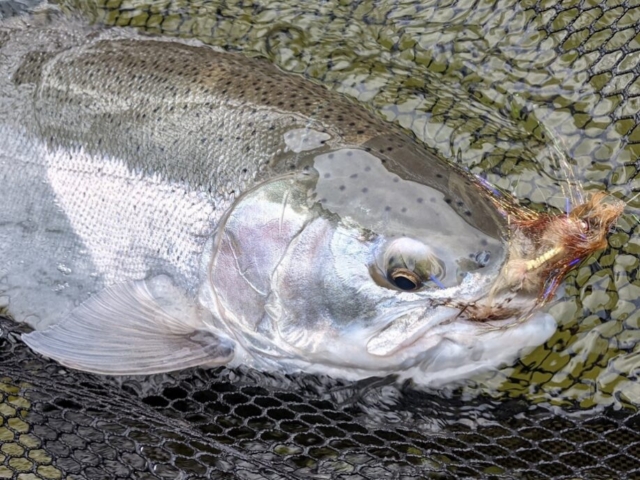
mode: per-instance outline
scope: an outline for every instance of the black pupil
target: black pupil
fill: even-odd
[[[410,279],[404,276],[398,276],[393,279],[396,286],[401,289],[404,290],[412,290],[416,288],[417,286],[415,282],[414,282]]]

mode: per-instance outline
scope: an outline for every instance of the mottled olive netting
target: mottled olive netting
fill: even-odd
[[[284,378],[222,369],[210,371],[199,370],[118,384],[108,379],[70,371],[31,354],[17,338],[18,329],[3,321],[0,354],[3,370],[0,380],[0,478],[171,478],[257,479],[340,478],[348,479],[419,478],[640,478],[640,414],[610,410],[574,418],[519,401],[464,402],[421,392],[405,391],[399,404],[385,411],[368,407],[364,398],[338,404],[325,393],[327,386],[310,378]],[[341,393],[353,394],[347,385]],[[330,387],[340,395],[339,385]]]
[[[610,248],[581,265],[567,280],[565,295],[550,310],[558,320],[559,330],[548,342],[512,366],[476,379],[460,389],[446,392],[420,392],[391,385],[348,385],[329,379],[267,375],[249,371],[199,370],[123,382],[70,371],[33,355],[17,339],[17,327],[3,321],[0,352],[0,478],[456,478],[640,478],[638,352],[640,348],[640,223],[631,208],[610,238]],[[580,184],[585,190],[602,189],[629,200],[640,187],[640,1],[426,0],[421,2],[314,0],[58,0],[64,10],[88,16],[91,21],[192,38],[270,60],[286,70],[300,73],[354,98],[391,121],[397,122],[443,154],[513,192],[524,201],[564,208],[569,184]],[[16,15],[34,1],[0,1],[0,16]]]

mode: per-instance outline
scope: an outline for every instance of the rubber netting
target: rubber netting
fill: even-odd
[[[330,379],[304,376],[282,377],[243,370],[193,370],[148,378],[117,380],[70,371],[32,354],[17,338],[18,327],[3,320],[0,349],[0,478],[367,478],[640,478],[639,386],[640,316],[640,223],[630,210],[610,238],[610,248],[585,262],[567,279],[565,295],[551,309],[559,324],[557,335],[515,364],[453,391],[431,392],[412,390],[410,386],[346,384]],[[88,16],[91,21],[186,37],[264,58],[352,97],[411,132],[444,155],[512,191],[524,201],[564,208],[566,185],[579,183],[585,190],[602,189],[629,200],[640,187],[640,1],[432,0],[428,1],[254,0],[61,0],[63,9]],[[0,15],[20,13],[28,2],[0,3]],[[569,159],[560,163],[556,150]]]
[[[388,411],[372,411],[350,386],[332,385],[342,401],[326,397],[326,388],[310,378],[282,378],[226,369],[185,371],[179,374],[121,382],[68,370],[31,353],[18,339],[19,328],[8,322],[1,323],[0,350],[2,373],[0,380],[0,478],[34,479],[87,478],[95,479],[154,478],[268,479],[333,478],[347,479],[422,478],[640,478],[640,414],[608,408],[582,417],[533,406],[522,400],[505,401],[445,399],[437,395],[407,389]]]

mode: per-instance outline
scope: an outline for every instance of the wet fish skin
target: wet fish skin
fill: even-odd
[[[2,45],[0,67],[0,138],[7,140],[0,150],[3,211],[0,218],[1,291],[11,299],[10,313],[19,320],[26,320],[40,331],[25,338],[33,348],[74,367],[109,373],[142,373],[231,360],[270,367],[305,368],[327,361],[336,375],[360,377],[420,363],[426,371],[439,365],[455,371],[473,349],[478,365],[464,367],[466,372],[504,360],[526,345],[542,341],[553,331],[552,319],[545,316],[538,327],[524,326],[505,335],[526,340],[511,347],[506,357],[486,351],[481,341],[472,340],[479,330],[468,322],[444,343],[446,328],[422,346],[411,324],[397,324],[397,292],[384,289],[384,299],[351,296],[338,281],[325,291],[315,269],[304,270],[312,280],[306,287],[294,274],[300,262],[273,278],[259,271],[251,274],[279,293],[267,296],[250,281],[233,277],[239,268],[221,269],[220,250],[233,253],[232,242],[224,245],[226,229],[242,232],[247,223],[233,218],[243,203],[276,215],[281,207],[280,228],[292,217],[291,238],[267,237],[284,250],[270,249],[275,267],[292,240],[317,228],[319,237],[333,238],[337,226],[302,205],[307,181],[320,183],[309,171],[329,164],[322,180],[333,195],[339,191],[330,179],[337,163],[381,161],[381,174],[441,192],[442,212],[461,213],[470,229],[493,239],[493,265],[474,287],[487,289],[503,254],[503,221],[469,175],[448,166],[410,138],[345,99],[297,77],[282,74],[270,65],[183,42],[144,38],[121,30],[103,31],[65,22],[31,29],[16,21],[1,28],[11,38]],[[338,332],[360,343],[386,326],[386,338],[374,348],[387,353],[402,347],[403,335],[413,335],[404,355],[388,354],[394,361],[360,352],[317,350]],[[94,345],[99,353],[85,351],[87,319],[94,316],[115,334]],[[108,369],[114,359],[108,348],[141,352],[143,359]],[[361,233],[356,242],[340,244],[366,259],[375,243]],[[236,318],[219,303],[245,309],[247,284],[258,292],[256,301]],[[423,317],[434,298],[416,295],[407,304],[420,303]],[[366,314],[377,320],[384,309],[385,321],[364,327],[359,321]],[[245,242],[246,235],[238,237],[250,254],[259,250],[259,242]],[[271,185],[264,196],[245,194],[260,185]],[[124,337],[120,318],[137,319]],[[319,301],[303,301],[312,284]],[[299,315],[282,322],[283,308]],[[498,335],[487,334],[488,346],[500,341]],[[356,202],[368,206],[364,187]],[[312,252],[327,254],[328,240]],[[318,319],[328,310],[331,315],[322,326]],[[150,321],[148,311],[155,312],[157,322]],[[298,197],[290,212],[287,201]],[[167,331],[180,341],[168,341]]]

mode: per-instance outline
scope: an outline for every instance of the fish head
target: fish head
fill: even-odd
[[[524,347],[541,344],[555,329],[555,322],[544,313],[522,321],[521,313],[531,308],[532,296],[520,299],[515,295],[491,298],[491,302],[503,302],[503,314],[478,314],[505,262],[507,251],[502,219],[472,176],[437,163],[425,168],[421,181],[415,168],[408,173],[387,158],[362,148],[339,148],[312,155],[300,173],[284,174],[264,182],[238,198],[219,225],[208,267],[209,307],[234,337],[250,353],[240,361],[259,365],[271,362],[307,371],[317,371],[351,379],[391,373],[414,372],[432,384],[466,374],[513,356]]]

